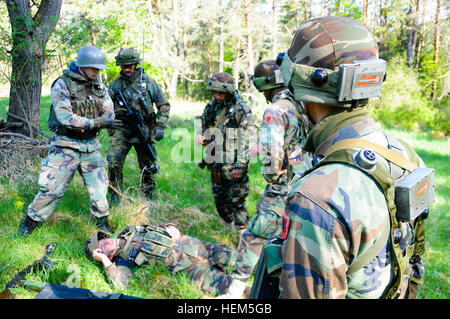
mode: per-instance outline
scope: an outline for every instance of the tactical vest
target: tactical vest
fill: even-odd
[[[136,111],[142,114],[142,115],[146,121],[150,120],[154,122],[156,118],[153,106],[154,100],[153,102],[149,88],[148,77],[145,72],[145,70],[143,74],[144,80],[141,84],[140,75],[141,69],[139,68],[135,70],[132,76],[128,81],[122,78],[123,75],[111,84],[110,89],[114,94],[118,94],[120,88],[122,89],[122,93],[128,104],[130,106]],[[121,114],[120,110],[116,109],[119,118]],[[115,109],[117,106],[115,102]],[[126,86],[125,83],[129,83]]]
[[[224,101],[223,109],[216,122],[217,111],[216,107],[217,103],[213,99],[206,107],[205,117],[202,122],[202,127],[203,131],[210,128],[217,128],[222,131],[224,123],[227,117],[229,117],[229,120],[225,127],[238,128],[241,117],[239,113],[235,110],[237,98],[236,95]]]
[[[59,79],[63,80],[67,87],[70,95],[69,98],[73,114],[90,119],[94,119],[100,117],[102,114],[104,100],[107,93],[106,89],[97,81],[87,81],[83,79],[79,75],[67,70],[63,70],[63,75],[53,82],[52,87]],[[51,131],[59,135],[63,135],[68,137],[82,140],[91,139],[97,135],[98,131],[97,129],[87,130],[75,130],[63,125],[57,120],[53,105],[52,103],[48,122],[48,126]]]
[[[413,163],[398,153],[362,139],[346,139],[335,144],[325,152],[325,157],[309,171],[305,172],[304,176],[321,166],[333,163],[343,163],[351,166],[370,176],[380,187],[383,191],[389,211],[390,228],[385,228],[377,241],[363,254],[357,257],[348,267],[347,276],[369,264],[386,244],[390,239],[391,249],[393,256],[393,268],[395,272],[395,278],[383,298],[416,298],[418,287],[424,280],[424,268],[421,258],[424,252],[425,244],[425,226],[424,219],[428,216],[426,211],[413,220],[400,220],[397,213],[399,208],[396,199],[395,183],[406,178],[405,176],[396,180],[378,161],[369,168],[364,168],[357,160],[358,152],[351,148],[364,148],[359,152],[370,152],[365,154],[373,158],[372,154],[376,153],[395,165],[400,167],[411,173],[418,168],[419,159],[417,155],[410,157]],[[415,235],[413,241],[406,247],[400,243],[408,231],[413,229]],[[409,155],[415,155],[414,151],[406,144],[401,143]]]
[[[163,226],[140,225],[138,226],[128,226],[119,234],[118,238],[124,243],[116,257],[115,262],[130,267],[137,265],[139,266],[152,261],[161,261],[168,267],[172,273],[182,270],[191,265],[189,259],[182,258],[181,260],[178,260],[176,252],[181,252],[191,257],[198,258],[200,249],[201,240],[187,236],[181,236],[181,239],[176,242],[174,242]]]
[[[135,264],[139,266],[151,259],[163,261],[169,254],[170,250],[174,244],[169,234],[162,227],[147,225],[138,226],[128,226],[119,234],[118,238],[124,242],[124,246],[120,250],[118,255],[128,266],[132,266]]]

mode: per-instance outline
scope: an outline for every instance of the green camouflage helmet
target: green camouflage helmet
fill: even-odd
[[[99,241],[106,238],[110,238],[110,235],[106,232],[100,230],[95,232],[88,238],[88,239],[85,246],[85,252],[88,257],[92,257],[93,251],[98,248],[99,248]]]
[[[276,62],[280,64],[280,69],[286,86],[292,86],[297,101],[312,102],[337,106],[347,108],[351,105],[347,102],[338,102],[337,93],[339,82],[339,65],[364,60],[378,59],[378,48],[376,40],[370,30],[363,24],[352,18],[344,17],[322,17],[307,21],[298,29],[287,52]]]
[[[107,68],[104,54],[101,50],[94,46],[85,46],[79,50],[76,63],[77,67],[90,67],[98,69],[105,69]]]
[[[138,53],[134,47],[125,48],[125,47],[120,49],[117,56],[115,57],[116,61],[116,65],[129,65],[136,64],[140,63],[140,59],[139,52]]]
[[[218,92],[224,92],[230,94],[234,94],[236,90],[233,77],[229,74],[225,72],[220,72],[212,75],[208,82],[206,89],[210,91],[211,92],[217,91]]]
[[[262,62],[255,67],[254,74],[251,78],[255,86],[260,92],[284,86],[284,84],[279,67],[274,60],[271,60]]]

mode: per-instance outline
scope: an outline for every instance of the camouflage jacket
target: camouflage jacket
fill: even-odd
[[[57,79],[54,83],[51,89],[51,95],[53,106],[53,113],[59,125],[68,128],[73,131],[79,132],[94,131],[94,118],[107,114],[114,119],[113,104],[108,94],[106,89],[99,78],[93,81],[87,79],[82,75],[71,70],[63,70],[63,76]],[[55,133],[52,138],[52,144],[62,147],[69,147],[84,152],[91,152],[100,149],[101,145],[96,135],[92,138],[88,139],[78,139]]]
[[[283,184],[287,182],[297,173],[302,173],[311,167],[311,155],[302,150],[302,146],[305,141],[305,133],[303,121],[299,118],[294,110],[296,109],[296,103],[292,96],[288,90],[284,90],[273,97],[272,104],[268,106],[263,115],[263,119],[260,131],[260,142],[263,147],[261,160],[264,164],[262,171],[263,176],[268,183],[276,183]],[[282,173],[286,168],[287,174]]]
[[[210,288],[214,291],[213,283],[225,276],[221,274],[218,275],[214,268],[224,270],[226,269],[231,270],[236,260],[237,252],[232,248],[222,245],[217,245],[205,243],[198,239],[190,236],[184,235],[177,241],[173,242],[163,230],[165,226],[157,227],[145,225],[140,226],[133,226],[125,228],[118,237],[121,240],[120,249],[113,260],[114,263],[106,269],[108,278],[116,288],[126,288],[129,284],[129,280],[133,277],[132,268],[158,262],[163,263],[172,274],[183,270],[188,271],[189,275],[192,280],[200,281],[204,284],[212,285]],[[202,289],[210,290],[203,286]],[[135,231],[131,231],[134,227]],[[151,236],[147,236],[151,232]]]
[[[120,118],[126,111],[119,105],[114,96],[121,88],[124,97],[130,107],[141,113],[146,123],[150,127],[150,132],[154,132],[155,128],[165,129],[168,121],[170,109],[170,105],[164,93],[155,81],[143,71],[143,82],[144,90],[141,86],[141,68],[137,68],[131,77],[127,77],[121,71],[119,78],[113,81],[109,87],[109,94],[113,100],[116,117]],[[137,137],[132,138],[134,133],[128,128],[115,131],[115,135],[127,140],[131,143],[138,143]],[[156,115],[152,104],[155,104],[158,111]]]
[[[208,141],[213,135],[215,139],[207,148],[215,148],[215,156],[213,160],[206,158],[204,159],[209,163],[213,162],[218,163],[225,163],[225,166],[232,166],[247,167],[248,163],[248,157],[244,151],[251,144],[256,143],[258,136],[252,112],[246,102],[238,92],[234,97],[220,104],[213,99],[205,106],[202,117],[202,131],[198,134],[203,134]],[[214,146],[219,144],[223,144],[222,149]],[[223,151],[222,156],[218,156],[221,149]],[[219,131],[214,134],[214,128]]]
[[[283,236],[286,240],[282,249],[283,265],[280,280],[280,293],[282,298],[381,298],[386,291],[394,277],[393,256],[390,239],[379,253],[369,264],[348,276],[347,270],[354,260],[368,250],[381,235],[383,227],[390,227],[389,212],[383,192],[375,181],[367,174],[352,166],[338,163],[330,163],[319,167],[303,177],[297,176],[291,182],[292,190],[288,196],[287,209],[283,217],[282,228]],[[356,109],[351,112],[337,111],[318,122],[307,137],[304,149],[319,154],[341,140],[352,138],[365,139],[389,148],[392,138],[379,130],[365,109]],[[410,231],[405,231],[400,243],[401,248],[411,244],[412,238]],[[392,175],[395,169],[383,158],[378,156],[378,160]],[[403,149],[403,155],[411,160],[407,151]],[[424,166],[421,159],[418,165]]]

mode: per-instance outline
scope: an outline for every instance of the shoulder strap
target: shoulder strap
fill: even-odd
[[[398,298],[400,291],[400,286],[408,263],[411,257],[416,254],[420,256],[422,252],[422,243],[415,238],[413,249],[406,249],[405,255],[399,244],[394,244],[394,232],[396,228],[399,228],[400,224],[396,216],[395,193],[395,180],[385,168],[377,162],[375,171],[371,172],[365,171],[353,162],[352,153],[348,148],[368,148],[389,160],[396,161],[396,164],[408,170],[414,170],[415,165],[398,153],[392,155],[392,151],[377,144],[362,140],[358,142],[350,140],[344,140],[335,144],[333,149],[326,150],[327,156],[314,167],[313,169],[328,163],[342,163],[350,165],[366,173],[374,179],[383,190],[389,212],[390,226],[383,229],[379,239],[363,254],[357,257],[348,268],[348,274],[353,273],[368,264],[379,253],[390,237],[393,256],[393,263],[396,268],[395,278],[384,298]],[[423,227],[423,221],[419,221],[415,227],[417,231]]]
[[[411,172],[412,171],[418,168],[418,166],[410,161],[400,154],[396,152],[384,147],[380,145],[366,140],[360,139],[346,139],[341,141],[340,141],[330,147],[325,153],[325,158],[329,155],[338,150],[352,148],[367,148],[378,154],[383,157],[387,160]]]
[[[217,128],[220,124],[222,121],[222,119],[225,113],[227,108],[226,109],[225,105],[214,127],[214,129],[218,129]]]

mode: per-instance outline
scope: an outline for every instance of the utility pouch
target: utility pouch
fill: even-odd
[[[397,209],[396,215],[399,220],[406,221],[413,221],[420,215],[425,212],[426,215],[428,213],[428,209],[434,201],[434,182],[435,170],[431,168],[425,168],[419,167],[413,171],[404,178],[395,184],[395,202]]]
[[[221,167],[216,165],[211,169],[211,173],[213,178],[213,182],[216,184],[221,185],[223,182],[221,170]]]

